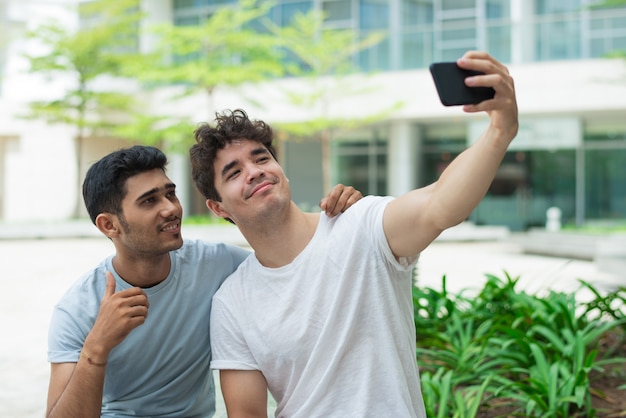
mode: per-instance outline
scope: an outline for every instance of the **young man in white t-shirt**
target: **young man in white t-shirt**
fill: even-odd
[[[278,417],[425,417],[415,353],[415,328],[413,320],[411,272],[419,255],[442,231],[463,221],[483,198],[518,128],[517,107],[513,82],[506,67],[484,52],[468,52],[457,63],[461,67],[486,73],[466,79],[468,85],[495,88],[495,98],[463,108],[467,113],[486,111],[490,117],[490,125],[476,143],[459,155],[434,184],[408,192],[399,198],[367,196],[337,218],[302,212],[291,200],[290,185],[275,157],[270,126],[261,121],[251,121],[242,110],[218,114],[216,126],[202,125],[196,131],[197,144],[190,150],[193,179],[214,213],[235,222],[255,252],[228,279],[214,297],[211,318],[212,368],[220,369],[221,385],[229,417],[253,417],[266,415],[268,389],[276,400]]]

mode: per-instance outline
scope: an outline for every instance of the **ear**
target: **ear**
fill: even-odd
[[[221,203],[221,202],[209,199],[208,200],[207,198],[206,203],[207,208],[211,210],[216,216],[223,218],[230,218],[230,214],[224,209]]]
[[[117,224],[117,219],[114,214],[106,213],[101,213],[96,217],[95,224],[98,229],[107,237],[111,238],[119,234],[119,228]]]

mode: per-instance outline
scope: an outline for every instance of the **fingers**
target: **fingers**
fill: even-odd
[[[106,286],[105,290],[104,297],[108,297],[112,296],[115,292],[116,287],[116,283],[113,274],[107,270],[106,275]]]
[[[474,112],[485,111],[515,107],[515,92],[514,83],[507,67],[487,53],[482,51],[467,51],[457,62],[458,66],[465,69],[483,72],[485,74],[465,78],[465,84],[469,87],[492,87],[496,92],[494,98],[474,105],[466,105],[463,109],[467,112]]]
[[[363,197],[360,191],[351,186],[346,186],[340,184],[336,185],[328,196],[321,201],[320,206],[328,216],[335,216],[340,213],[343,212]]]
[[[329,194],[321,200],[320,204],[320,208],[325,211],[326,214],[329,215],[335,212],[339,198],[343,191],[344,185],[340,184],[336,184],[333,188]]]
[[[121,290],[116,292],[116,283],[112,272],[106,272],[106,288],[101,302],[98,316],[90,333],[93,339],[103,346],[104,352],[107,352],[125,339],[128,334],[134,329],[143,324],[147,319],[149,307],[149,300],[147,295],[141,288],[135,287]]]
[[[120,302],[120,306],[127,306],[131,307],[138,306],[145,306],[146,310],[149,306],[149,299],[142,289],[136,287],[134,288],[126,289],[118,293],[118,297],[121,298]],[[107,271],[106,274],[106,284],[105,293],[103,298],[107,297],[110,298],[115,294],[116,284],[114,276],[111,272]]]
[[[115,293],[116,285],[115,278],[111,272],[106,272],[106,286],[102,304],[117,312],[121,317],[136,318],[143,322],[147,316],[149,305],[149,300],[144,291],[140,288],[136,287],[125,289]]]

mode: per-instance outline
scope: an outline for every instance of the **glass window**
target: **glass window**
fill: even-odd
[[[554,205],[562,210],[562,223],[574,222],[575,218],[575,150],[560,150],[558,151],[534,151],[526,153],[528,155],[529,181],[530,202],[528,217],[530,226],[539,226],[545,224],[546,210]]]
[[[200,18],[197,14],[193,16],[189,16],[175,17],[174,20],[174,25],[177,26],[196,26],[200,24]]]
[[[351,0],[326,0],[322,2],[322,9],[325,14],[329,22],[339,21],[352,19],[353,15],[351,4]]]
[[[585,155],[585,193],[586,219],[607,219],[626,218],[626,169],[626,149],[600,149],[596,150],[586,150]]]
[[[580,0],[535,0],[535,9],[537,14],[551,14],[567,12],[573,12],[581,10],[582,5]]]
[[[416,33],[410,32],[404,33],[402,37],[401,69],[424,68],[434,61],[433,52],[433,35],[432,31],[425,31]]]
[[[286,2],[278,5],[273,8],[270,14],[272,19],[277,25],[281,26],[285,26],[289,25],[297,14],[305,14],[311,10],[312,6],[312,2],[307,0],[307,1]]]
[[[386,185],[387,159],[386,142],[372,138],[371,140],[364,139],[341,142],[337,141],[333,141],[333,170],[335,178],[333,184],[340,183],[352,186],[361,191],[363,195],[387,195],[387,189]]]
[[[536,59],[539,61],[569,59],[578,58],[582,56],[581,49],[580,34],[581,32],[579,20],[566,21],[562,20],[547,20],[549,21],[539,22],[536,31],[537,35],[536,44]]]
[[[487,19],[500,19],[504,18],[508,19],[510,15],[510,5],[509,0],[488,0],[486,3],[486,14]]]
[[[402,9],[401,13],[403,26],[414,26],[422,24],[432,24],[434,20],[434,12],[432,0],[403,0],[401,4]]]
[[[490,54],[500,61],[506,63],[511,61],[511,36],[510,25],[507,24],[503,25],[490,25],[487,29],[487,41],[486,50],[490,52]]]
[[[472,18],[472,20],[445,21],[442,25],[441,41],[460,40],[464,40],[468,38],[474,39],[476,36],[476,22]]]
[[[358,65],[361,70],[366,72],[378,70],[389,70],[391,65],[389,53],[390,47],[388,39],[384,39],[379,43],[369,48],[363,50],[358,53]]]
[[[590,30],[589,41],[590,57],[603,57],[611,53],[618,51],[626,51],[626,7],[612,9],[611,11],[604,10],[592,11],[589,23]]]
[[[360,5],[360,29],[385,29],[389,27],[389,2],[385,0],[363,0]]]
[[[441,8],[444,10],[467,9],[476,7],[476,0],[441,0]]]

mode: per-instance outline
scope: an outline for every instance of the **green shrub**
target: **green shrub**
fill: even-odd
[[[603,371],[607,365],[626,361],[624,357],[612,356],[598,358],[600,342],[604,336],[626,326],[624,313],[626,290],[622,288],[605,296],[588,283],[581,281],[581,287],[592,292],[594,300],[584,303],[577,302],[576,293],[551,292],[543,297],[515,290],[519,279],[505,275],[504,280],[492,275],[487,275],[487,280],[481,291],[474,297],[465,296],[463,291],[454,296],[448,292],[444,275],[441,290],[415,287],[413,291],[414,315],[417,332],[416,347],[417,360],[422,371],[422,386],[428,417],[475,417],[482,406],[490,404],[505,405],[511,413],[520,416],[545,417],[597,416],[592,404],[590,374],[592,370]]]

